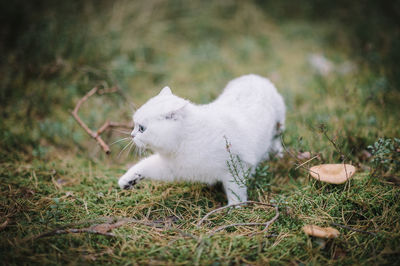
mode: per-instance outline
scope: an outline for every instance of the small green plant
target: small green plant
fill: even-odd
[[[250,185],[250,189],[253,186],[258,189],[262,191],[266,191],[270,192],[271,182],[271,181],[274,176],[270,171],[269,169],[269,165],[258,165],[255,172],[255,177],[253,181]]]
[[[262,193],[266,192],[270,192],[271,180],[274,176],[269,170],[269,165],[261,165],[257,166],[253,171],[253,167],[248,167],[244,161],[239,156],[232,153],[231,148],[231,144],[225,136],[226,148],[230,158],[226,162],[230,173],[233,177],[233,181],[241,187],[248,187],[248,193],[250,197],[258,193],[257,191]]]
[[[381,138],[372,145],[368,146],[371,151],[372,157],[373,155],[371,162],[373,165],[374,170],[374,174],[378,172],[384,174],[397,173],[400,169],[400,139],[396,138],[390,139]]]
[[[227,265],[252,264],[399,265],[400,243],[400,192],[399,145],[400,129],[396,124],[400,107],[400,75],[396,75],[399,49],[393,49],[399,42],[392,33],[398,31],[395,8],[390,16],[380,2],[371,6],[354,2],[343,13],[348,29],[328,18],[325,10],[334,15],[343,9],[331,1],[306,1],[301,10],[295,9],[286,1],[217,1],[208,4],[203,1],[56,1],[29,1],[15,0],[3,5],[5,42],[1,64],[0,103],[0,259],[6,265],[33,264],[135,264]],[[245,73],[255,73],[270,78],[284,97],[287,108],[284,139],[287,153],[281,160],[272,158],[251,171],[243,157],[238,156],[233,143],[225,163],[233,176],[232,181],[247,186],[249,200],[279,204],[280,217],[264,236],[250,237],[250,233],[264,229],[244,226],[207,237],[216,227],[230,224],[264,222],[271,219],[272,212],[261,206],[250,206],[228,212],[218,212],[201,228],[194,226],[205,214],[221,206],[226,197],[218,188],[195,183],[142,182],[140,190],[120,191],[116,180],[137,157],[118,157],[118,147],[107,157],[76,123],[70,113],[79,99],[96,85],[120,87],[123,96],[94,97],[79,112],[90,128],[95,129],[106,120],[127,121],[137,107],[156,94],[162,86],[171,85],[176,94],[199,103],[208,103],[219,95],[226,82]],[[308,173],[296,166],[345,161],[357,165],[357,174],[346,187],[317,183],[308,177]],[[147,221],[153,225],[130,223],[112,230],[112,236],[73,232],[35,237],[56,230],[90,227],[107,218],[126,218]],[[316,75],[307,62],[308,53],[322,53],[337,66],[347,64],[356,67],[350,71],[334,71],[326,76]],[[306,224],[332,226],[340,231],[338,239],[322,240],[307,237],[300,228]],[[110,130],[105,137],[111,142],[129,133]],[[321,158],[299,159],[297,150],[318,154]],[[369,21],[354,15],[356,11],[372,11]],[[387,67],[383,66],[380,51],[389,59]],[[360,57],[371,63],[372,68],[360,63]],[[325,22],[310,18],[317,12]],[[263,123],[264,117],[251,117]],[[375,136],[393,136],[381,140]],[[364,150],[370,144],[369,154]]]
[[[235,179],[231,182],[235,182],[240,187],[247,187],[249,182],[249,178],[251,177],[252,173],[252,168],[250,167],[246,167],[245,163],[242,160],[239,156],[232,153],[231,148],[231,144],[226,137],[224,137],[225,139],[226,149],[229,155],[229,158],[226,162],[230,173],[233,177]],[[239,196],[235,195],[239,200],[240,200]]]

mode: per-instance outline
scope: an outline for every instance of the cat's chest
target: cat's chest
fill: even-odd
[[[201,182],[203,178],[208,177],[219,175],[224,170],[225,166],[224,159],[217,155],[210,152],[205,151],[192,153],[188,154],[181,154],[173,158],[169,158],[168,164],[173,173],[178,177],[185,178],[189,177],[195,180],[200,179]]]

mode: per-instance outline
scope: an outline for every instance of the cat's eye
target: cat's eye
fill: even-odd
[[[146,128],[144,126],[140,125],[138,127],[138,131],[142,133],[144,132]]]

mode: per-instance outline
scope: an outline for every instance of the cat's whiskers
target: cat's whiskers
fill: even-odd
[[[130,135],[131,133],[131,132],[119,130],[117,129],[112,129],[112,130],[123,134]]]
[[[133,144],[133,142],[131,139],[130,142],[126,145],[124,147],[120,152],[117,157],[118,158],[119,158],[121,154],[122,154],[124,150],[126,150],[127,147]]]
[[[129,140],[130,138],[131,137],[127,137],[117,140],[110,144],[110,146],[111,146],[122,141]]]
[[[144,147],[140,147],[139,152],[139,156],[142,157],[146,150],[146,148]]]
[[[133,146],[134,148],[135,146],[133,141],[131,141],[131,144],[129,148],[127,154],[128,154],[128,158],[130,153],[130,152]]]
[[[133,149],[132,153],[135,155],[137,155],[137,152],[138,148],[135,144],[133,147]]]
[[[133,113],[135,113],[137,108],[136,107],[133,103],[130,102],[128,105],[132,112]]]
[[[135,150],[134,151],[136,156],[139,157],[140,157],[141,152],[141,148],[140,147],[135,145]]]

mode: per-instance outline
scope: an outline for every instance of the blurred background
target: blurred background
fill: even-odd
[[[93,96],[80,110],[81,117],[93,129],[97,129],[104,121],[129,122],[134,109],[168,84],[174,93],[199,104],[211,101],[220,93],[228,81],[243,74],[254,73],[270,78],[284,96],[288,108],[287,133],[284,140],[290,145],[299,149],[325,152],[326,143],[315,132],[315,128],[322,124],[339,136],[345,147],[355,157],[379,137],[392,137],[400,135],[398,129],[400,90],[400,1],[341,1],[308,0],[290,1],[185,1],[181,0],[111,1],[58,1],[42,0],[30,1],[1,1],[0,46],[1,53],[0,70],[0,161],[26,160],[76,156],[90,157],[94,160],[106,158],[100,148],[77,124],[69,113],[84,94],[98,84],[106,88],[118,86],[123,93],[104,96]],[[126,155],[119,160],[116,156],[123,146],[123,142],[112,146],[112,155],[106,159],[113,162],[127,159]],[[103,136],[109,144],[125,135],[117,131],[109,131]],[[333,151],[325,156],[334,156]]]

